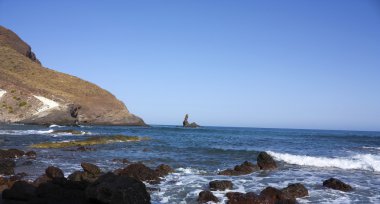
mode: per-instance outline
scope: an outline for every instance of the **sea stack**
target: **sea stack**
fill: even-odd
[[[189,118],[188,114],[186,114],[183,122],[183,127],[191,128],[195,128],[200,126],[196,123],[195,122],[191,123],[188,122],[188,116]]]
[[[30,46],[26,43],[16,34],[12,31],[0,25],[0,122],[12,123],[39,124],[47,125],[51,124],[68,125],[82,124],[101,125],[145,125],[144,121],[140,118],[130,113],[126,106],[112,94],[96,85],[71,75],[58,72],[48,68],[43,67]]]

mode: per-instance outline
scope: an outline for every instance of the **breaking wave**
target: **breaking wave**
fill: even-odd
[[[329,157],[318,157],[302,155],[296,155],[285,153],[279,153],[271,151],[266,152],[271,155],[276,159],[291,164],[306,166],[325,167],[330,167],[344,169],[358,169],[372,171],[380,172],[380,156],[371,154],[357,154],[353,156],[349,157],[327,158]]]

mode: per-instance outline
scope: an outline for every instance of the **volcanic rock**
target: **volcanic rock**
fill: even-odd
[[[329,188],[346,192],[351,191],[354,189],[349,185],[345,183],[338,179],[334,178],[329,178],[331,179],[326,180],[323,182],[323,186]]]
[[[191,123],[188,122],[188,116],[189,118],[188,114],[186,114],[183,122],[183,127],[194,128],[198,127],[200,126],[196,123],[195,122]]]
[[[294,183],[296,184],[290,184],[285,188],[281,189],[282,193],[286,194],[292,197],[299,198],[304,197],[309,195],[308,192],[308,191],[305,186],[299,183]]]
[[[221,171],[218,173],[219,175],[236,176],[249,174],[255,171],[259,170],[259,168],[258,166],[251,163],[252,162],[244,161],[241,165],[237,165],[233,168],[235,169],[228,169]]]
[[[111,204],[133,204],[137,203],[142,204],[150,204],[150,196],[146,189],[146,186],[142,182],[130,177],[126,176],[117,176],[112,173],[108,173],[103,175],[96,181],[88,186],[85,192],[87,200],[93,201],[97,203]]]
[[[15,162],[13,160],[7,159],[0,159],[0,174],[6,175],[10,175],[14,174],[14,172]]]
[[[274,160],[270,155],[265,152],[260,152],[257,158],[257,163],[260,168],[260,169],[265,170],[269,170],[278,168],[277,167],[276,162]]]
[[[58,168],[53,166],[49,166],[45,171],[47,177],[52,178],[50,179],[59,178],[64,178],[64,174],[62,170]]]
[[[213,195],[213,193],[209,191],[202,191],[199,193],[198,200],[197,198],[198,203],[203,203],[212,202],[216,203],[219,202],[219,199]]]
[[[81,166],[85,172],[86,172],[93,175],[98,175],[102,172],[101,171],[99,167],[95,165],[90,163],[83,162],[82,161]]]

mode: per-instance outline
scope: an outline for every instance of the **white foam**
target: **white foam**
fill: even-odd
[[[54,130],[52,129],[48,129],[50,130],[0,130],[0,134],[7,135],[23,135],[40,134],[48,134],[53,132]]]
[[[266,152],[275,158],[275,159],[283,161],[287,163],[305,166],[326,167],[331,167],[343,169],[359,169],[363,170],[376,171],[380,172],[380,156],[371,154],[359,154],[349,157],[327,158],[329,157],[317,157],[302,155],[294,155],[286,153],[279,153],[271,151]]]
[[[0,99],[5,93],[6,95],[7,91],[0,89]]]
[[[57,124],[53,124],[49,126],[49,128],[58,127],[59,128],[64,127],[66,126],[55,125]]]
[[[380,150],[380,147],[372,147],[364,146],[361,148],[366,149],[371,149]]]
[[[47,98],[40,96],[38,96],[34,95],[34,97],[41,101],[44,104],[37,110],[37,114],[54,108],[59,107],[59,103],[56,102]]]

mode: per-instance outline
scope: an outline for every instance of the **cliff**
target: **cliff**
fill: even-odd
[[[140,118],[130,113],[124,104],[109,92],[91,83],[76,77],[62,73],[43,67],[32,51],[30,46],[23,41],[12,31],[0,26],[0,122],[7,122],[33,124],[60,124],[64,125],[73,124],[118,125],[145,125],[144,121]]]

